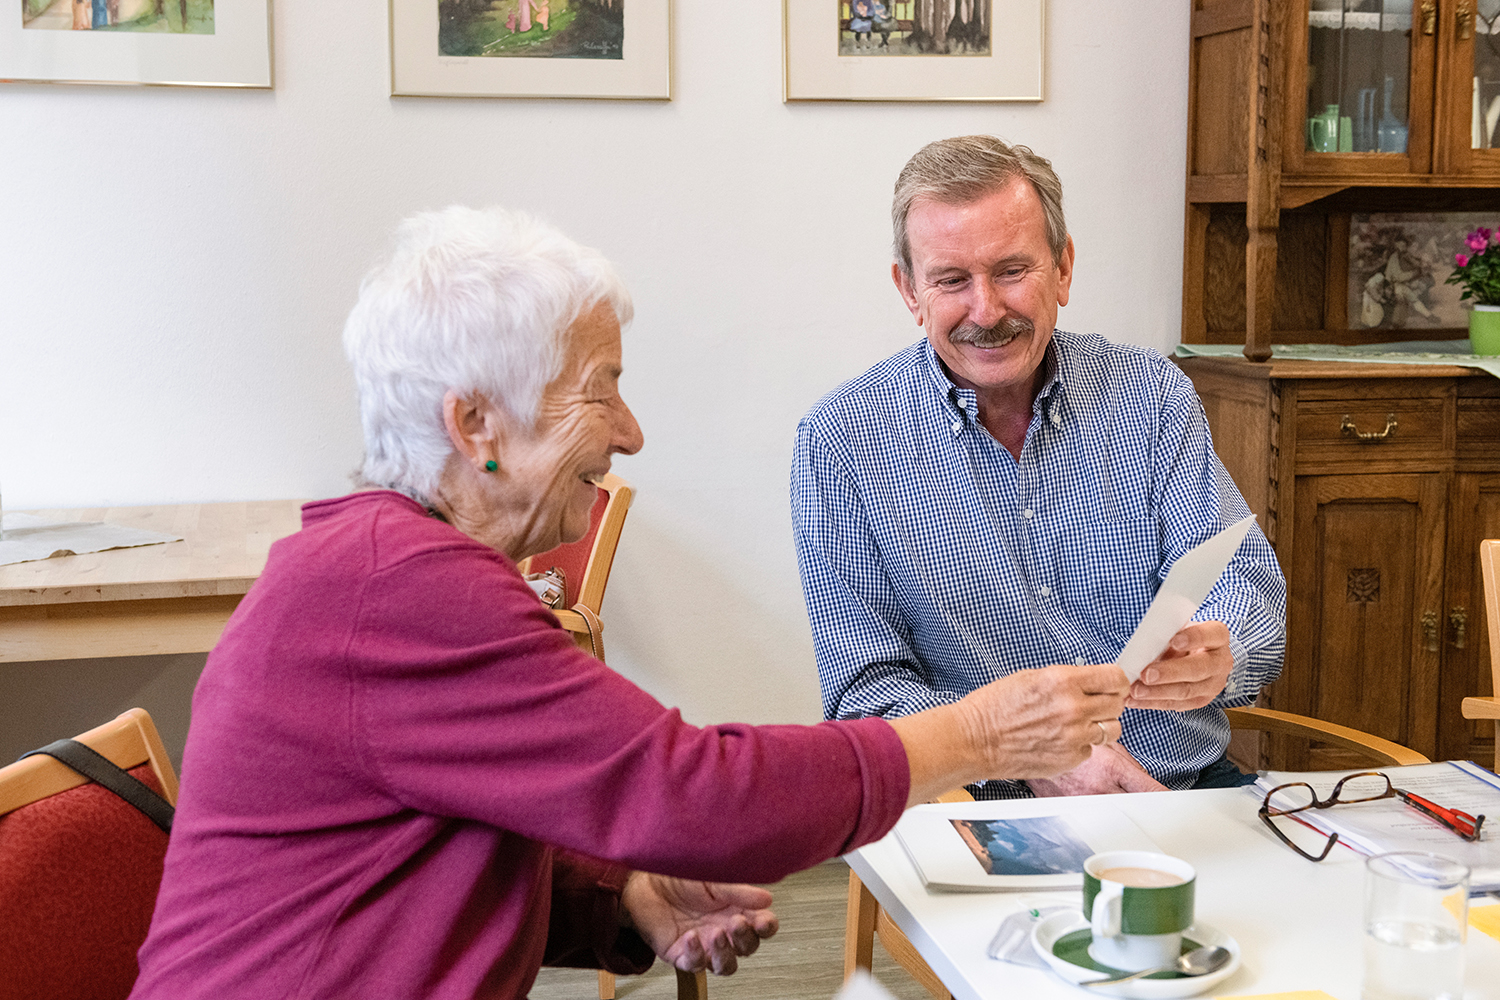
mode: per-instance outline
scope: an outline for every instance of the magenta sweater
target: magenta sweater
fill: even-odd
[[[615,929],[619,889],[629,868],[718,881],[771,881],[883,836],[898,819],[909,789],[903,745],[880,719],[793,726],[693,726],[575,646],[506,557],[474,541],[398,494],[379,490],[306,505],[302,531],[273,545],[265,572],[233,615],[198,684],[163,882],[132,999],[524,997],[543,962],[641,971],[652,959],[635,934]]]

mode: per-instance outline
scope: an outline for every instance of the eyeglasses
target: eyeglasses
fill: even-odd
[[[1316,855],[1309,853],[1291,839],[1273,820],[1277,818],[1292,816],[1293,820],[1311,828],[1311,824],[1295,818],[1295,814],[1308,809],[1324,809],[1339,804],[1349,804],[1399,797],[1408,805],[1424,813],[1468,841],[1477,841],[1485,818],[1438,806],[1429,800],[1405,790],[1393,787],[1387,774],[1371,771],[1348,775],[1337,783],[1326,800],[1319,800],[1315,788],[1304,782],[1287,783],[1272,789],[1268,792],[1258,812],[1259,816],[1279,839],[1299,854],[1313,861],[1322,861],[1339,841],[1338,833],[1329,834],[1321,852]]]

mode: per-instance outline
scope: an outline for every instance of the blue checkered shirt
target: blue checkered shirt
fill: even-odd
[[[791,477],[791,512],[826,717],[903,716],[959,699],[971,690],[1015,671],[1062,662],[1113,662],[1178,555],[1250,512],[1213,449],[1203,408],[1188,378],[1156,351],[1057,331],[1045,359],[1046,373],[1018,461],[979,424],[975,392],[954,386],[924,339],[826,395],[799,423]],[[1226,623],[1235,664],[1224,691],[1210,706],[1184,713],[1128,709],[1122,714],[1123,744],[1154,778],[1175,789],[1191,786],[1201,769],[1221,757],[1229,740],[1225,706],[1248,705],[1279,672],[1285,644],[1285,583],[1273,552],[1259,528],[1254,527],[1194,618]],[[1024,797],[1031,792],[1020,782],[989,781],[976,788],[982,798]]]

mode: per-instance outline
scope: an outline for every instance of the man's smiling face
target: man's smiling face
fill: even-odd
[[[1067,303],[1073,264],[1073,246],[1070,238],[1060,261],[1055,261],[1048,246],[1042,203],[1028,180],[1018,175],[1001,187],[969,203],[956,205],[920,198],[911,207],[906,220],[913,272],[908,277],[895,265],[892,273],[907,305],[957,385],[982,391],[1031,389],[1056,323],[1058,307]]]

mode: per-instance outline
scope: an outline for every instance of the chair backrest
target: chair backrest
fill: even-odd
[[[1430,763],[1429,758],[1404,746],[1358,730],[1306,716],[1258,707],[1243,707],[1225,709],[1232,731],[1253,730],[1308,739],[1359,754],[1364,766],[1410,765]]]
[[[1484,594],[1492,677],[1491,695],[1500,696],[1500,539],[1481,540],[1479,552]],[[1500,745],[1496,752],[1500,755]]]
[[[31,756],[0,769],[0,912],[5,918],[0,937],[0,997],[4,1000],[107,1000],[127,997],[137,976],[136,953],[146,937],[162,874],[167,835],[133,806],[49,756]],[[149,714],[137,707],[77,738],[175,804],[178,788],[175,774]]]
[[[571,608],[580,602],[596,614],[600,613],[603,598],[626,515],[633,500],[634,490],[625,480],[608,473],[598,482],[599,494],[592,509],[589,532],[576,542],[568,543],[521,561],[521,572],[542,572],[555,567],[563,570],[565,586],[564,608]]]

